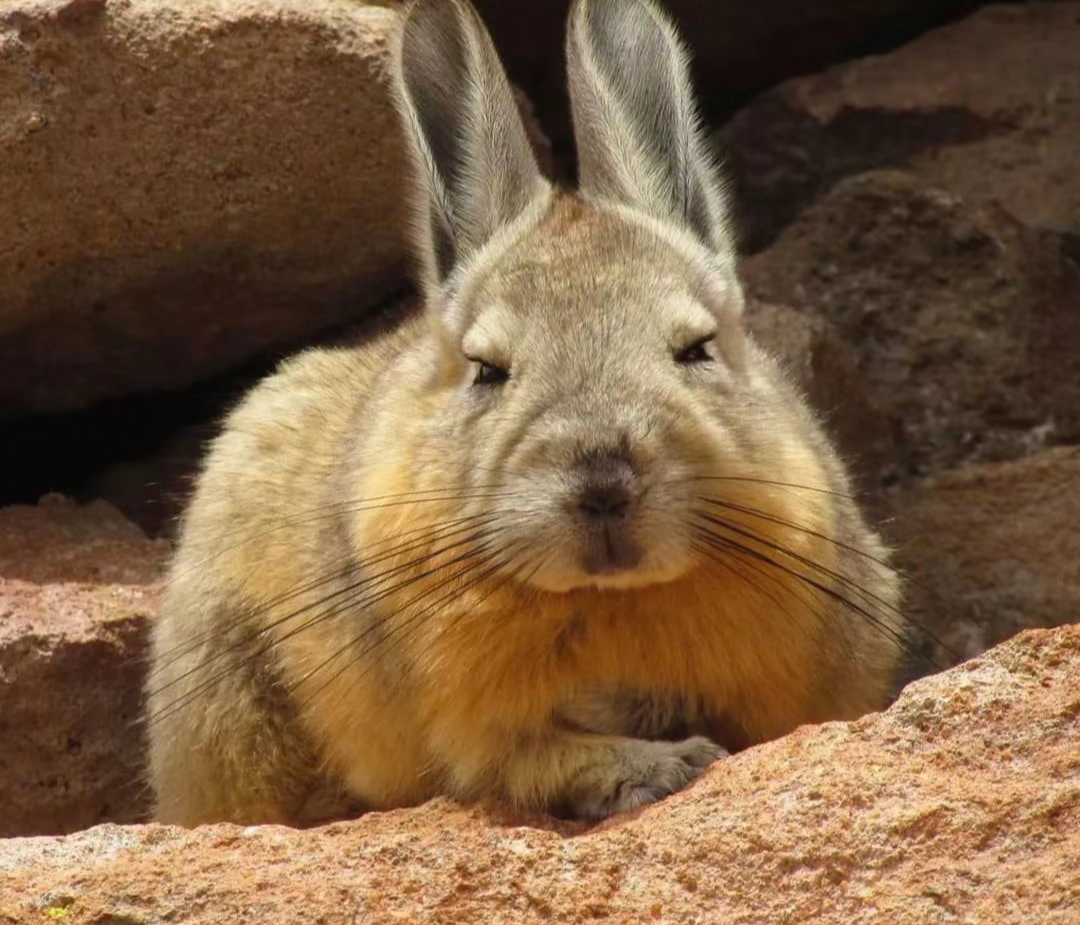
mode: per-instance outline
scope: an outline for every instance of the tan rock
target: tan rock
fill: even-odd
[[[802,215],[768,250],[744,261],[743,271],[751,294],[827,318],[845,341],[856,347],[871,399],[898,437],[901,476],[923,475],[968,462],[1017,458],[1056,443],[1080,442],[1080,271],[1044,236],[1032,232],[997,206],[973,204],[901,172],[881,171],[845,178]]]
[[[157,608],[157,588],[169,544],[149,541],[109,505],[99,502],[81,508],[55,495],[35,506],[0,508],[0,835],[70,832],[104,820],[131,821],[141,818],[149,801],[142,781],[141,685],[148,616]]]
[[[1080,618],[1080,448],[1070,447],[1048,451],[1017,462],[973,466],[943,474],[899,495],[893,502],[894,516],[888,525],[910,576],[909,613],[930,629],[941,643],[932,647],[939,665],[974,656],[1025,628],[1053,626]]]
[[[891,53],[857,60],[815,75],[796,78],[760,96],[734,119],[723,134],[739,200],[740,224],[747,248],[754,251],[769,243],[794,216],[841,177],[877,168],[900,167],[973,201],[997,201],[1019,220],[1036,228],[1080,234],[1080,174],[1075,159],[1080,146],[1080,1],[987,5],[968,18],[929,33]]]
[[[345,0],[7,0],[0,10],[0,415],[75,408],[118,393],[183,386],[263,350],[295,343],[364,312],[403,283],[402,205],[403,155],[387,91],[388,38],[396,16],[392,3]]]
[[[1031,632],[956,670],[912,684],[891,711],[855,722],[812,727],[722,761],[687,791],[582,836],[576,828],[520,819],[492,809],[462,810],[444,801],[308,831],[217,826],[188,831],[169,828],[104,826],[63,838],[13,839],[0,844],[0,921],[89,923],[174,921],[187,923],[400,922],[483,923],[607,921],[613,923],[723,922],[738,925],[966,922],[1071,925],[1080,917],[1080,627]]]

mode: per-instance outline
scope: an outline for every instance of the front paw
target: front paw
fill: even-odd
[[[697,736],[677,742],[662,742],[630,739],[614,744],[606,754],[604,762],[585,771],[576,783],[569,807],[575,816],[600,820],[619,812],[654,802],[681,789],[697,777],[712,761],[728,754],[726,750],[704,737]]]

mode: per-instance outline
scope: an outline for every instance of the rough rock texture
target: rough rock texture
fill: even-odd
[[[0,414],[79,407],[113,394],[186,384],[264,349],[298,340],[361,313],[402,281],[402,152],[386,89],[389,34],[397,14],[385,4],[337,0],[7,0],[0,10]]]
[[[82,508],[58,496],[49,496],[36,507],[8,507],[0,512],[0,835],[69,832],[104,820],[137,821],[147,806],[147,794],[139,782],[143,748],[138,722],[147,618],[157,607],[156,581],[160,578],[168,544],[149,541],[111,506],[100,501]]]
[[[732,101],[794,75],[808,73],[852,55],[852,49],[866,43],[895,42],[978,5],[978,0],[835,0],[760,0],[756,3],[721,3],[698,0],[664,0],[663,6],[673,15],[691,48],[695,82],[706,109],[717,112],[728,110]],[[537,102],[547,128],[556,135],[561,154],[570,150],[569,129],[562,50],[566,17],[571,0],[548,0],[528,3],[503,0],[475,0],[489,25],[509,70]]]
[[[966,462],[1016,458],[1054,443],[1080,442],[1080,270],[1063,256],[1054,237],[1030,231],[997,206],[973,204],[900,172],[881,171],[844,179],[792,224],[770,249],[743,262],[744,275],[752,295],[828,318],[843,339],[857,347],[872,401],[896,430],[902,474],[917,475]]]
[[[458,809],[444,801],[304,832],[272,827],[213,826],[193,831],[105,826],[64,838],[15,839],[0,845],[0,922],[134,923],[367,922],[685,922],[927,925],[928,921],[1072,925],[1080,916],[1080,626],[1051,631],[1031,631],[957,670],[912,684],[891,711],[852,723],[810,727],[717,764],[694,787],[634,816],[622,817],[589,834],[491,811]]]
[[[987,7],[961,22],[936,30],[888,55],[865,58],[812,76],[800,77],[762,95],[739,114],[722,133],[734,179],[744,246],[755,251],[769,242],[808,203],[842,176],[875,168],[901,166],[927,180],[976,201],[996,200],[1022,221],[1035,227],[1080,235],[1080,175],[1075,154],[1080,148],[1080,2],[1041,2]]]
[[[909,609],[912,616],[932,630],[945,645],[933,647],[939,665],[978,654],[1024,628],[1055,625],[1080,618],[1080,447],[1054,449],[1021,461],[969,467],[934,478],[894,499],[890,528],[910,576]]]
[[[874,492],[891,473],[895,450],[892,433],[884,418],[870,400],[868,386],[860,371],[858,352],[840,337],[833,326],[823,319],[782,306],[751,300],[744,309],[747,327],[760,345],[779,360],[823,421],[842,454],[864,489]]]

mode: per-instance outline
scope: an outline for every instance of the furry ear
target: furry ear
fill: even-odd
[[[687,229],[716,252],[731,250],[723,191],[700,129],[689,77],[688,56],[673,26],[652,0],[575,0],[570,12],[567,41],[568,78],[582,192],[635,207]]]
[[[397,100],[422,186],[416,201],[420,251],[428,287],[443,283],[454,267],[485,244],[499,229],[514,220],[548,185],[538,168],[507,78],[486,28],[468,0],[418,0],[405,12],[399,40],[396,73]]]

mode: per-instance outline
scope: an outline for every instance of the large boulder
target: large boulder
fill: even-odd
[[[141,717],[141,685],[144,678],[148,620],[158,605],[158,586],[170,546],[164,541],[152,542],[104,501],[81,507],[54,495],[37,505],[0,508],[0,836],[70,832],[104,821],[136,821],[147,812],[149,795],[143,779],[145,754]]]
[[[582,838],[580,827],[517,816],[495,808],[462,809],[443,801],[312,830],[218,825],[191,830],[107,825],[64,838],[13,839],[0,844],[0,919],[12,922],[128,923],[166,921],[213,925],[372,922],[510,923],[541,922],[696,922],[926,925],[929,921],[1064,925],[1080,920],[1080,784],[1076,778],[1080,737],[1080,626],[1051,631],[1030,631],[972,663],[911,685],[889,711],[853,722],[802,728],[786,738],[719,761],[692,787],[640,812],[620,816]]]
[[[826,318],[857,351],[872,401],[898,437],[900,476],[919,476],[966,462],[1014,459],[1056,443],[1080,443],[1080,270],[1063,255],[1054,235],[1035,233],[996,205],[968,201],[904,173],[881,170],[844,179],[799,217],[768,250],[744,261],[743,270],[751,294]]]
[[[977,655],[1023,629],[1080,620],[1080,450],[1080,446],[1051,450],[1019,461],[971,466],[936,476],[892,499],[893,515],[887,523],[891,538],[896,542],[909,580],[907,613],[934,636],[924,640],[932,663],[943,664]]]
[[[118,393],[183,386],[264,350],[308,339],[314,333],[354,318],[403,284],[403,152],[386,84],[395,5],[361,0],[246,0],[7,0],[0,13],[0,415],[76,408]]]
[[[876,168],[902,167],[929,182],[976,201],[998,201],[1017,218],[1031,226],[1080,236],[1080,64],[1080,1],[989,5],[966,19],[927,34],[889,54],[869,57],[790,81],[764,94],[738,114],[721,134],[733,177],[744,247],[753,252],[768,244],[801,210],[842,177]]]

